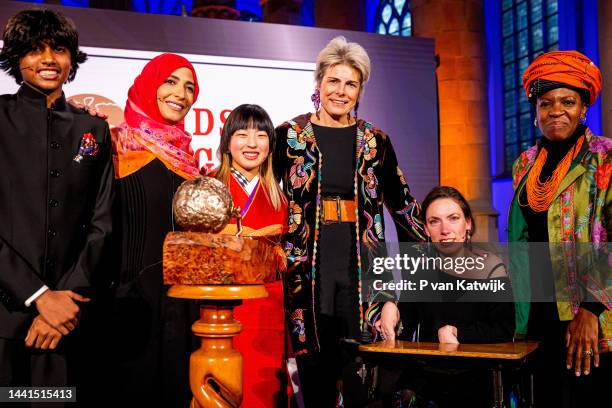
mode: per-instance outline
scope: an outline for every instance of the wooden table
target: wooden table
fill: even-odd
[[[412,342],[397,340],[385,340],[385,341],[369,344],[359,345],[359,351],[370,353],[379,353],[379,355],[402,357],[410,357],[421,356],[429,358],[447,358],[486,361],[492,370],[494,408],[500,408],[506,407],[504,396],[502,377],[502,371],[509,361],[522,366],[528,357],[537,347],[537,342],[515,342],[488,344],[446,344],[423,342]],[[533,406],[533,398],[530,398],[529,406]],[[531,397],[534,392],[530,392]]]

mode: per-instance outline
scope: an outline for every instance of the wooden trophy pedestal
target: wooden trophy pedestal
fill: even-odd
[[[264,237],[259,238],[192,232],[170,232],[166,237],[163,250],[164,283],[170,286],[168,297],[200,300],[200,320],[191,325],[193,333],[201,339],[201,347],[190,356],[190,387],[194,397],[191,404],[191,408],[232,408],[240,406],[242,399],[242,355],[232,347],[232,338],[240,333],[242,329],[240,322],[234,319],[233,311],[243,300],[268,297],[264,283],[274,281],[278,267],[278,250]]]
[[[200,300],[200,319],[192,325],[192,332],[201,339],[201,345],[199,349],[193,352],[190,358],[190,386],[193,396],[190,408],[232,408],[239,407],[242,401],[242,356],[239,351],[233,348],[232,338],[241,332],[243,325],[233,317],[234,308],[242,303],[242,299],[253,299],[267,297],[267,292],[264,285],[173,285],[168,292],[169,297]]]

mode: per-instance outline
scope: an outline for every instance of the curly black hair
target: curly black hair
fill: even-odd
[[[23,81],[19,65],[20,59],[40,45],[59,46],[65,47],[70,51],[72,68],[67,81],[72,81],[75,77],[79,65],[87,60],[87,55],[79,50],[78,43],[78,33],[72,21],[59,13],[45,9],[30,9],[19,12],[9,19],[3,34],[3,47],[0,53],[0,68],[13,77],[19,85]]]

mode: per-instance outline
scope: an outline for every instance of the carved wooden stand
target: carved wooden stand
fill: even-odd
[[[239,407],[242,401],[242,356],[239,351],[233,348],[232,338],[240,333],[242,329],[241,323],[234,319],[233,312],[235,307],[241,304],[242,300],[268,297],[264,285],[173,285],[168,292],[169,297],[200,300],[200,320],[195,322],[192,326],[192,330],[195,335],[201,338],[201,347],[190,355],[190,386],[193,396],[190,408],[234,408]]]

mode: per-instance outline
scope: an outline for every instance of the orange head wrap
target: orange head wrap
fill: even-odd
[[[597,66],[588,58],[579,52],[573,51],[554,51],[545,53],[537,57],[524,72],[522,79],[524,89],[529,99],[537,97],[543,92],[538,92],[538,80],[550,81],[568,85],[569,88],[579,89],[588,91],[588,104],[591,105],[595,102],[602,88],[602,78],[601,73]],[[551,90],[549,87],[546,91]]]

